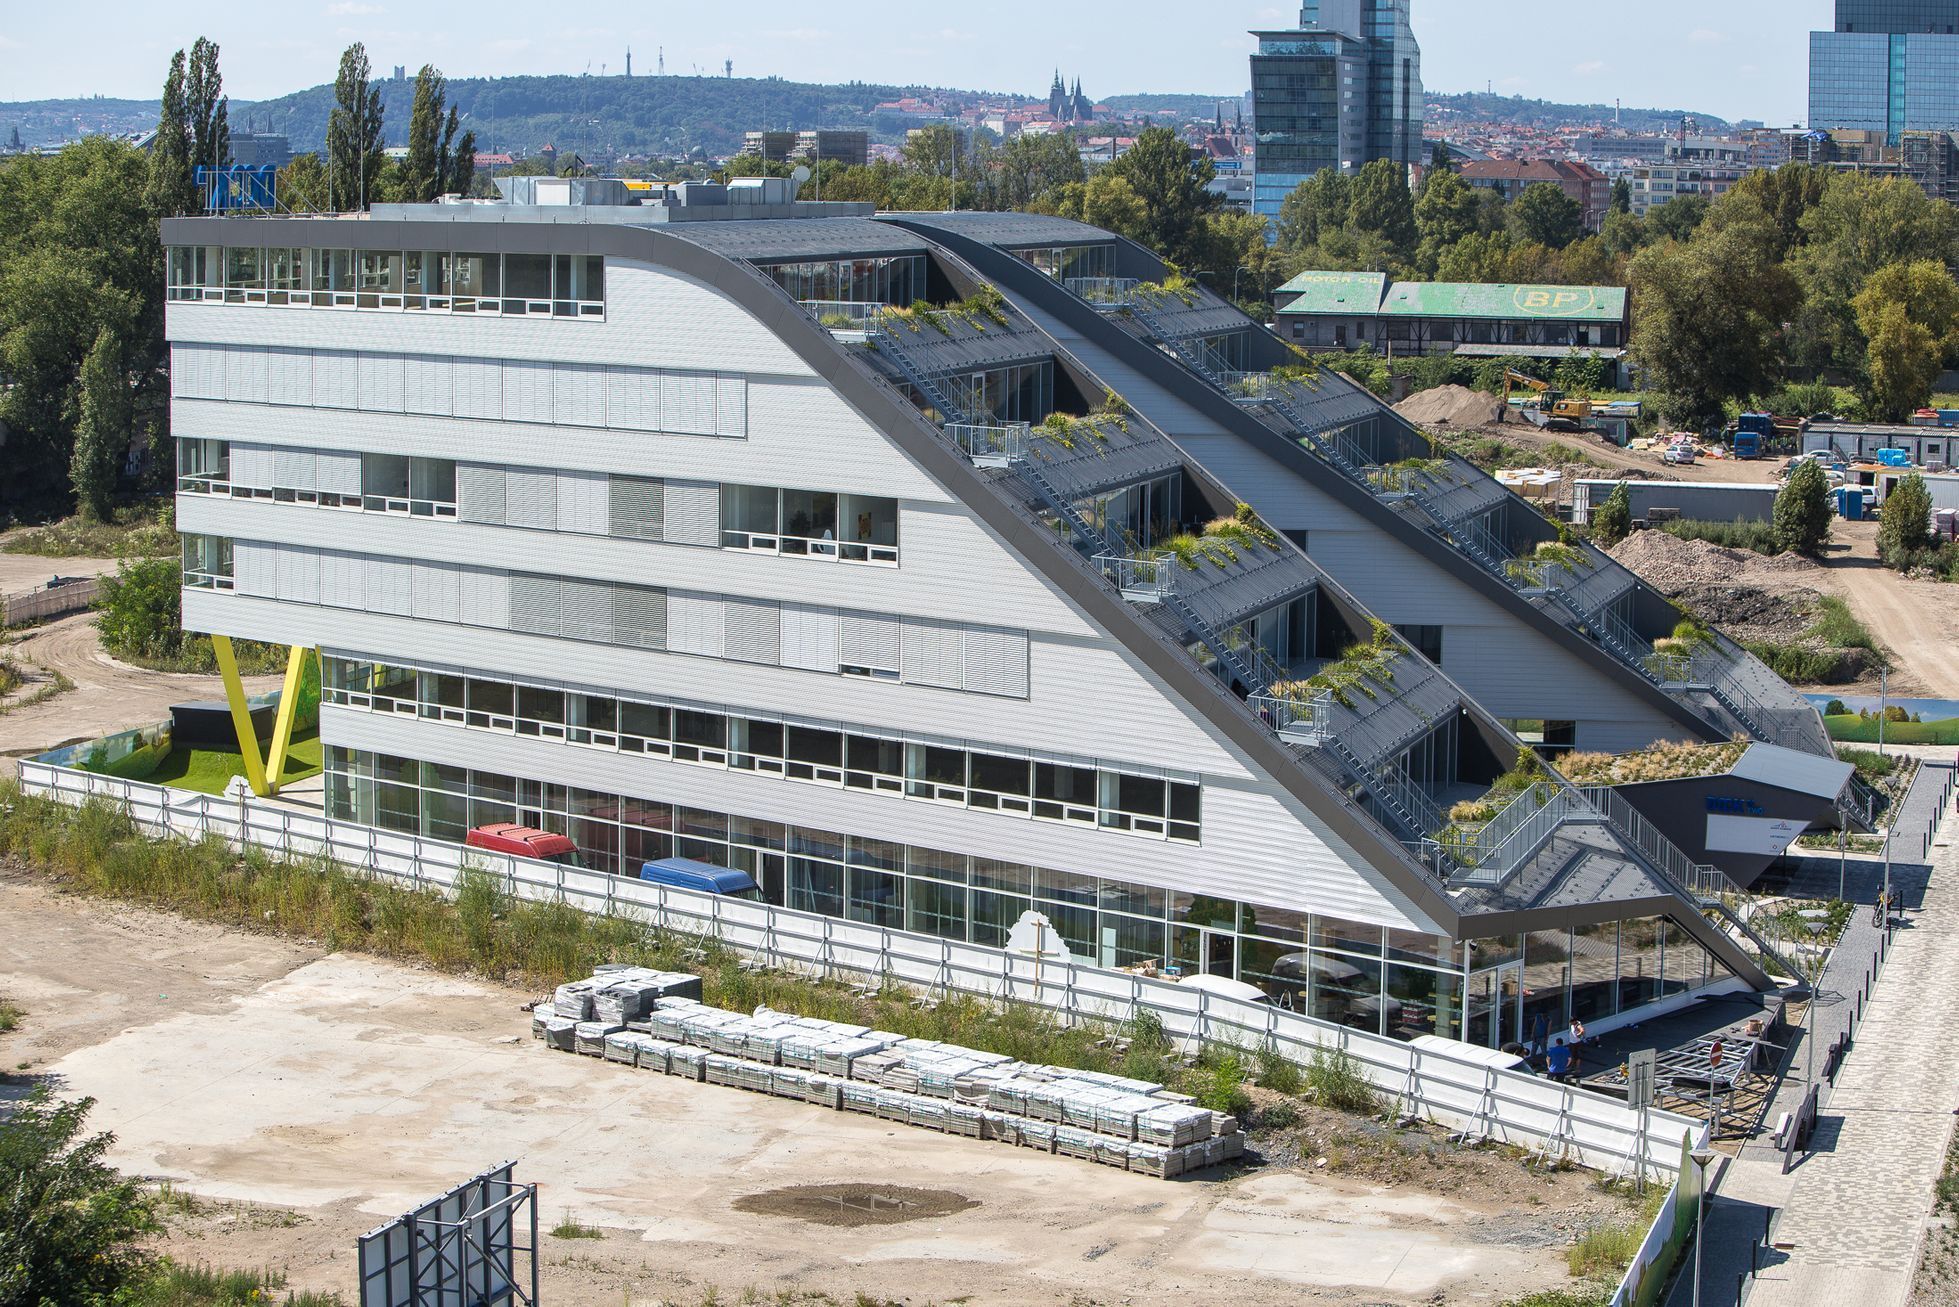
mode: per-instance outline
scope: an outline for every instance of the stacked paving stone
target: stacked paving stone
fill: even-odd
[[[605,973],[560,988],[551,1005],[533,1014],[533,1035],[548,1046],[696,1081],[750,1090],[957,1135],[1025,1146],[1167,1179],[1241,1157],[1244,1143],[1234,1118],[1210,1112],[1154,1083],[1087,1071],[1025,1064],[994,1053],[759,1008],[750,1016],[703,1005],[697,977],[632,969]]]

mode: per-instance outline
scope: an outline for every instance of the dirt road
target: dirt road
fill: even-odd
[[[569,1216],[604,1230],[602,1239],[544,1239],[544,1300],[565,1307],[801,1292],[931,1303],[1117,1302],[1168,1307],[1215,1300],[1223,1284],[1242,1307],[1296,1302],[1495,1303],[1529,1286],[1564,1283],[1562,1245],[1611,1207],[1584,1175],[1535,1175],[1490,1153],[1467,1155],[1510,1176],[1503,1196],[1476,1184],[1392,1186],[1275,1165],[1221,1180],[1157,1181],[1082,1163],[550,1052],[531,1040],[517,991],[60,895],[13,868],[0,871],[0,990],[27,1010],[20,1032],[0,1039],[0,1063],[96,1100],[91,1127],[116,1131],[113,1164],[197,1196],[192,1213],[174,1218],[163,1249],[209,1264],[286,1267],[294,1287],[352,1293],[354,1239],[384,1219],[489,1165],[514,1157],[523,1178],[540,1182],[543,1229]],[[837,1183],[935,1192],[914,1217],[872,1227],[772,1198],[784,1189]]]
[[[1850,522],[1838,520],[1834,523],[1827,567],[1818,574],[1820,584],[1844,599],[1881,646],[1892,652],[1894,664],[1889,686],[1891,694],[1909,697],[1959,698],[1959,585],[1908,579],[1879,563],[1876,546],[1877,525],[1874,521]]]
[[[63,673],[76,687],[37,704],[19,706],[0,713],[0,776],[12,776],[17,759],[68,743],[94,738],[167,719],[172,703],[223,698],[222,681],[216,676],[152,672],[120,662],[101,650],[93,613],[80,613],[22,631],[0,651],[26,665],[31,677],[36,668]],[[248,693],[259,693],[278,688],[278,676],[245,678]],[[31,680],[22,693],[32,693],[39,682]]]

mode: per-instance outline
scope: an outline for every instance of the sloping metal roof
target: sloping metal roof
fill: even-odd
[[[1750,746],[1729,771],[1732,776],[1803,793],[1834,802],[1848,785],[1855,768],[1853,764],[1768,743],[1758,742]]]
[[[1389,289],[1379,308],[1383,316],[1504,319],[1522,318],[1598,322],[1619,322],[1625,317],[1627,297],[1623,287],[1599,287],[1497,284],[1397,282]]]
[[[1206,557],[1194,571],[1179,566],[1176,573],[1178,592],[1214,629],[1225,630],[1288,599],[1312,592],[1318,585],[1318,570],[1295,549],[1282,545],[1269,548],[1251,548],[1234,544],[1234,558],[1222,564]]]
[[[1316,313],[1346,315],[1372,315],[1378,312],[1387,288],[1387,274],[1376,272],[1307,271],[1299,274],[1276,289],[1275,294],[1297,296],[1280,311],[1288,313]]]
[[[865,217],[676,223],[660,230],[725,256],[759,263],[807,259],[860,258],[927,252],[932,248],[930,242],[912,232]]]
[[[1039,214],[1008,212],[921,212],[917,213],[893,213],[882,217],[903,218],[924,222],[938,229],[1002,249],[1113,243],[1116,238],[1109,232],[1068,219]]]
[[[1183,453],[1168,441],[1155,436],[1138,423],[1130,423],[1127,432],[1105,423],[1100,426],[1101,438],[1085,433],[1071,440],[1072,447],[1043,434],[1036,426],[1028,453],[1051,483],[1070,498],[1084,498],[1099,492],[1143,480],[1182,472]]]

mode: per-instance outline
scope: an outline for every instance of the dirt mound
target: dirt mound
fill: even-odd
[[[979,1205],[976,1201],[950,1191],[855,1183],[791,1186],[744,1196],[733,1204],[737,1210],[758,1215],[782,1216],[830,1226],[851,1227],[894,1224],[955,1214]]]
[[[1814,594],[1820,590],[1824,569],[1813,560],[1792,553],[1769,557],[1746,550],[1731,549],[1703,541],[1681,539],[1658,529],[1634,533],[1611,551],[1613,557],[1659,591],[1672,597],[1698,585],[1752,586],[1776,594]]]
[[[1445,385],[1417,393],[1394,406],[1396,413],[1408,420],[1418,424],[1467,428],[1479,427],[1492,421],[1499,401],[1493,396],[1458,385]]]

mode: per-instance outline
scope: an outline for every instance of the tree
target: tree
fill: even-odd
[[[409,203],[429,203],[438,197],[445,180],[443,126],[445,79],[433,65],[424,64],[417,74],[413,96],[403,183],[402,200]]]
[[[473,130],[463,131],[457,136],[459,121],[456,108],[451,105],[444,131],[442,155],[443,171],[439,193],[469,196],[475,183],[475,169],[476,141]]]
[[[1591,513],[1591,533],[1594,541],[1602,547],[1609,548],[1621,542],[1631,533],[1632,525],[1629,488],[1621,481],[1606,499]]]
[[[1852,303],[1857,325],[1867,339],[1868,375],[1863,394],[1866,415],[1879,421],[1902,421],[1928,401],[1946,359],[1959,344],[1959,287],[1942,261],[1921,260],[1889,265],[1872,276]]]
[[[1877,542],[1880,556],[1888,566],[1906,571],[1916,563],[1918,555],[1925,549],[1932,527],[1932,499],[1922,475],[1914,471],[1903,478],[1889,493],[1882,508]]]
[[[1419,238],[1414,199],[1408,187],[1403,167],[1390,159],[1376,159],[1364,166],[1354,179],[1349,227],[1358,232],[1378,232],[1399,262],[1412,261]]]
[[[1631,346],[1634,357],[1647,371],[1650,385],[1666,395],[1668,412],[1681,421],[1706,422],[1720,418],[1726,399],[1762,393],[1779,374],[1779,332],[1800,298],[1795,279],[1775,253],[1777,235],[1765,219],[1748,220],[1744,209],[1691,242],[1666,241],[1642,250],[1629,265],[1628,280],[1634,291],[1635,320]]]
[[[998,197],[1004,208],[1025,209],[1039,198],[1067,185],[1086,181],[1086,172],[1079,151],[1068,134],[1054,133],[1016,136],[999,152]]]
[[[1429,275],[1433,275],[1443,252],[1466,237],[1478,233],[1483,209],[1477,190],[1453,172],[1435,172],[1428,177],[1415,204],[1415,215],[1421,243],[1417,261]]]
[[[1829,538],[1833,511],[1828,480],[1820,463],[1814,460],[1804,460],[1793,469],[1776,498],[1773,509],[1773,526],[1778,540],[1786,550],[1807,555],[1817,554]]]
[[[81,515],[88,520],[105,521],[109,518],[119,470],[130,441],[130,397],[122,340],[112,327],[103,326],[80,371],[80,410],[69,473]]]
[[[231,158],[228,118],[228,99],[224,96],[218,64],[219,46],[201,35],[194,43],[190,55],[184,84],[185,106],[191,137],[191,166],[212,169],[228,168]]]
[[[1609,251],[1617,255],[1629,256],[1635,253],[1647,243],[1648,237],[1645,222],[1630,213],[1616,210],[1608,213],[1601,227],[1600,238]]]
[[[1223,207],[1223,196],[1208,189],[1216,170],[1208,158],[1193,161],[1192,151],[1172,129],[1153,125],[1139,133],[1133,146],[1104,171],[1125,181],[1142,204],[1145,214],[1143,242],[1168,262],[1195,271],[1203,217]]]
[[[1436,141],[1432,147],[1430,162],[1430,177],[1454,174],[1454,160],[1448,145],[1445,141]]]
[[[1594,236],[1581,239],[1569,245],[1558,254],[1559,271],[1554,284],[1596,286],[1621,284],[1623,276],[1620,259],[1608,248],[1602,238]]]
[[[1084,183],[1072,183],[1064,186],[1035,205],[1035,209],[1098,227],[1139,242],[1147,241],[1149,217],[1146,206],[1127,179],[1105,168]]]
[[[1282,199],[1277,226],[1277,241],[1282,247],[1301,249],[1320,243],[1324,237],[1347,226],[1352,204],[1352,178],[1332,168],[1322,170],[1295,187]]]
[[[380,89],[372,85],[370,64],[363,45],[357,41],[343,52],[335,82],[335,105],[330,114],[326,133],[330,209],[340,212],[366,210],[381,167],[384,113]]]
[[[138,1241],[157,1227],[148,1200],[138,1186],[122,1178],[103,1161],[114,1137],[106,1133],[83,1138],[82,1130],[94,1099],[57,1104],[44,1089],[37,1089],[0,1121],[0,1303],[37,1307],[90,1307],[110,1300],[139,1281],[150,1262]]]
[[[1709,214],[1710,202],[1705,196],[1691,194],[1677,197],[1668,202],[1649,209],[1646,219],[1647,226],[1657,239],[1687,240]]]
[[[116,573],[102,577],[98,603],[100,614],[97,625],[103,647],[112,655],[157,660],[173,658],[182,653],[186,638],[181,626],[182,561],[173,557],[121,560]]]
[[[180,49],[173,56],[163,92],[159,120],[148,163],[145,196],[147,206],[160,217],[183,216],[197,211],[199,204],[191,170],[190,130],[185,88],[186,54]]]
[[[1791,259],[1806,296],[1795,322],[1789,357],[1792,367],[1808,374],[1828,368],[1861,374],[1867,362],[1867,338],[1857,325],[1853,300],[1877,271],[1895,263],[1951,259],[1959,229],[1959,213],[1950,205],[1930,199],[1915,183],[1899,178],[1875,179],[1839,174],[1829,179],[1819,200],[1800,219],[1800,242]]]
[[[1830,170],[1805,164],[1791,163],[1776,169],[1764,169],[1747,173],[1722,197],[1715,202],[1716,209],[1732,201],[1752,199],[1771,217],[1782,234],[1785,251],[1795,248],[1804,242],[1802,220],[1821,199],[1833,174]]]
[[[276,175],[276,190],[281,207],[292,212],[329,212],[330,196],[326,168],[318,154],[309,152],[295,155]]]
[[[1510,207],[1510,218],[1514,228],[1522,238],[1554,249],[1561,249],[1578,239],[1583,230],[1583,208],[1556,183],[1540,182],[1527,187]]]
[[[1630,182],[1626,177],[1620,177],[1614,181],[1611,189],[1608,209],[1609,213],[1630,215],[1632,210],[1632,196]]]

